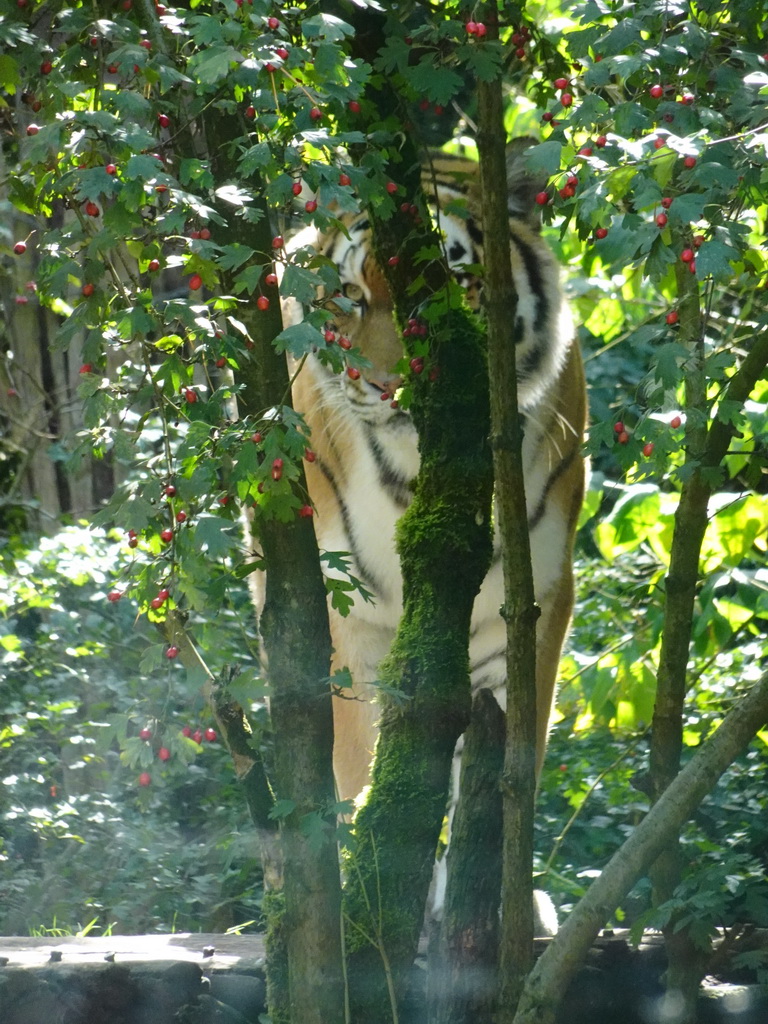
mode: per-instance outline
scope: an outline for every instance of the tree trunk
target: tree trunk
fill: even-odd
[[[341,893],[335,823],[335,791],[332,768],[333,727],[329,684],[331,647],[324,585],[312,520],[299,518],[285,524],[264,517],[255,523],[267,568],[266,599],[260,626],[270,668],[270,708],[274,737],[274,786],[277,799],[286,802],[287,814],[281,819],[285,912],[281,924],[270,924],[270,936],[279,936],[287,949],[289,1011],[291,1024],[340,1024],[344,1019],[344,993],[341,938]],[[250,301],[238,312],[254,343],[252,358],[237,374],[244,386],[242,409],[246,415],[261,415],[266,408],[283,409],[290,396],[288,368],[283,356],[276,353],[271,342],[283,327],[278,304],[262,312]],[[271,252],[271,233],[266,205],[257,224],[250,223],[223,205],[219,210],[228,220],[229,237],[263,253]],[[205,124],[214,176],[225,181],[230,140],[228,131],[238,126],[211,117]],[[269,982],[273,992],[280,987],[275,977]],[[302,474],[297,486],[306,490]],[[271,264],[264,264],[264,274],[272,270]]]
[[[766,672],[745,697],[730,711],[716,731],[675,778],[629,838],[614,855],[565,922],[528,976],[513,1024],[554,1024],[558,1004],[596,936],[620,901],[654,861],[734,759],[742,752],[757,732],[768,720],[768,672]]]
[[[504,117],[501,78],[489,82],[478,81],[478,145],[482,194],[485,271],[483,296],[488,322],[488,349],[495,492],[504,579],[504,616],[506,624],[507,707],[505,756],[502,777],[503,810],[502,917],[499,953],[498,1021],[502,1024],[512,1021],[524,980],[533,962],[533,808],[536,780],[536,623],[538,612],[534,595],[522,459],[522,435],[517,402],[516,348],[511,335],[518,299],[512,275],[508,222]],[[498,38],[498,10],[495,2],[486,5],[485,18],[490,38]]]
[[[450,844],[447,854],[448,876],[442,935],[429,961],[430,1024],[490,1024],[496,1001],[497,967],[501,881],[502,798],[499,784],[504,757],[505,718],[490,690],[482,689],[474,696],[470,724],[464,736],[460,780],[460,798],[452,824]]]

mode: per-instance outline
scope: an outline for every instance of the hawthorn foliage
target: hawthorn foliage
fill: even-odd
[[[331,226],[339,215],[366,207],[409,223],[424,212],[401,184],[400,137],[406,130],[421,144],[473,147],[474,82],[503,74],[511,92],[506,123],[511,135],[534,134],[529,168],[543,179],[538,203],[555,246],[576,272],[572,290],[591,380],[593,419],[589,447],[606,492],[593,488],[588,511],[611,510],[585,542],[609,584],[623,587],[621,599],[585,597],[584,643],[572,660],[575,689],[600,725],[633,727],[648,720],[661,625],[656,591],[667,561],[677,491],[696,468],[688,438],[721,417],[734,425],[731,445],[712,482],[723,493],[707,537],[694,650],[705,674],[722,649],[764,651],[766,513],[755,492],[765,490],[766,385],[746,404],[723,403],[724,388],[766,326],[766,250],[768,44],[763,11],[748,2],[682,2],[663,9],[653,3],[501,4],[498,42],[477,31],[493,11],[455,3],[357,6],[236,0],[175,7],[135,0],[93,5],[28,0],[5,12],[0,21],[6,191],[14,231],[3,236],[6,275],[34,253],[36,292],[26,292],[19,272],[17,296],[39,304],[58,324],[55,346],[79,367],[83,425],[62,447],[69,468],[94,454],[126,468],[124,482],[92,521],[115,532],[114,573],[100,585],[121,615],[129,600],[148,621],[161,624],[170,609],[184,612],[195,640],[205,647],[204,621],[224,602],[243,566],[238,515],[242,505],[283,522],[308,511],[297,468],[313,442],[289,405],[234,414],[252,351],[253,309],[273,312],[281,296],[311,305],[318,285],[335,290],[335,268],[305,252],[286,254],[285,242],[298,225]],[[303,323],[276,334],[275,345],[298,361],[313,348],[340,373],[361,369],[364,358],[327,335],[323,309],[314,309]],[[138,740],[144,709],[115,737],[132,769],[146,768],[147,747]],[[228,174],[213,176],[209,127],[213,120],[226,125]],[[591,657],[611,645],[604,633],[606,600],[628,635],[623,652]],[[142,672],[167,669],[165,644],[148,642]],[[704,402],[685,407],[693,360],[705,379]],[[245,229],[234,242],[223,230],[222,208],[235,210]],[[342,604],[356,580],[328,581]],[[386,86],[395,97],[385,112],[376,101]],[[418,360],[429,353],[429,337],[412,350]],[[435,254],[423,251],[413,281]],[[743,668],[741,656],[730,652],[724,662]],[[620,620],[628,599],[638,615]],[[634,559],[618,581],[617,562]],[[371,18],[379,35],[371,52]]]

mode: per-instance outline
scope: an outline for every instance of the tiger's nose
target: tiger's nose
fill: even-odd
[[[381,391],[382,395],[387,394],[392,396],[398,388],[402,386],[403,382],[403,378],[399,375],[383,374],[376,374],[374,371],[367,379],[369,384]]]

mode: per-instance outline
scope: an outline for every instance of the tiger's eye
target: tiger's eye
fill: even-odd
[[[345,297],[355,302],[359,301],[363,298],[364,294],[362,287],[353,283],[348,283],[343,286],[343,293]]]

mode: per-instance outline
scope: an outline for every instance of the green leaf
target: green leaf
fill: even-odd
[[[14,93],[17,87],[21,85],[21,78],[18,67],[17,61],[12,57],[6,54],[0,54],[0,86],[4,90],[10,93]]]
[[[189,72],[199,81],[205,84],[213,84],[226,77],[232,67],[236,66],[242,58],[240,52],[233,47],[221,45],[222,46],[212,46],[207,49],[192,56],[187,65]]]
[[[346,37],[354,35],[354,30],[350,25],[334,15],[322,13],[302,21],[302,34],[308,39],[320,38],[334,42],[343,41]]]
[[[307,305],[311,304],[317,296],[317,287],[322,284],[322,280],[317,273],[293,264],[287,264],[281,285],[281,292],[285,295],[293,296],[301,303]]]
[[[436,104],[447,105],[453,97],[459,93],[463,85],[463,80],[459,74],[439,62],[435,56],[423,56],[415,67],[409,67],[405,73],[408,81],[417,94],[425,97]]]
[[[298,359],[312,351],[313,347],[325,345],[323,337],[319,330],[310,323],[304,321],[298,324],[288,327],[275,338],[274,345],[277,352],[287,352],[293,357]]]
[[[235,269],[241,266],[255,254],[256,250],[238,243],[230,245],[223,246],[217,261],[220,268],[224,270],[230,270]]]

